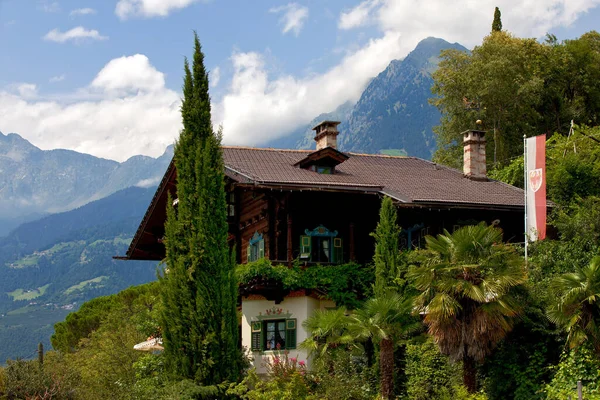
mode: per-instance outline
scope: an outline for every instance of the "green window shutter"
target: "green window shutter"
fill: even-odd
[[[343,261],[343,240],[340,238],[334,238],[333,243],[334,241],[333,258],[333,262],[338,263],[342,263]]]
[[[310,259],[311,253],[311,237],[309,236],[301,236],[300,239],[300,259]]]
[[[287,319],[286,322],[286,349],[296,349],[296,343],[297,339],[296,330],[297,320],[295,319]]]
[[[260,321],[252,321],[251,324],[251,350],[254,351],[261,351],[262,349],[262,322]]]
[[[247,248],[247,262],[255,261],[252,258],[252,247],[250,244]]]
[[[258,249],[258,259],[261,259],[265,257],[265,245],[264,238],[257,243]]]

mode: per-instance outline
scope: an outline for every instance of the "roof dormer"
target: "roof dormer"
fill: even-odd
[[[294,165],[300,168],[312,170],[312,171],[323,174],[331,174],[335,173],[335,167],[348,159],[350,157],[332,147],[326,147],[309,154]]]
[[[317,143],[317,148],[315,152],[311,153],[306,157],[293,165],[303,169],[308,169],[321,174],[333,174],[335,171],[335,167],[348,159],[347,155],[337,150],[337,136],[339,133],[337,129],[338,121],[323,121],[312,129],[316,131],[315,140]]]

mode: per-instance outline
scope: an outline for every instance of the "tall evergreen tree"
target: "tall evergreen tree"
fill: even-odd
[[[502,31],[501,13],[498,7],[495,7],[494,18],[492,25],[492,32],[497,32]]]
[[[186,58],[184,65],[185,75],[183,89],[184,96],[181,108],[183,128],[175,147],[174,161],[177,171],[177,206],[169,197],[165,230],[166,264],[165,273],[160,277],[162,301],[161,318],[167,368],[175,377],[193,379],[201,385],[213,385],[227,380],[232,381],[238,379],[241,363],[241,352],[238,346],[238,327],[236,309],[237,289],[234,274],[234,259],[227,242],[226,200],[224,186],[224,166],[221,147],[221,132],[214,133],[212,126],[208,76],[204,66],[204,58],[199,40],[195,33],[195,50],[191,68]]]
[[[375,294],[380,295],[386,292],[392,281],[402,275],[402,271],[399,271],[400,264],[399,243],[400,228],[397,223],[397,212],[392,200],[390,197],[385,197],[382,202],[380,213],[380,220],[375,231],[371,234],[375,239],[376,243],[374,256],[375,272],[376,279],[375,284]]]

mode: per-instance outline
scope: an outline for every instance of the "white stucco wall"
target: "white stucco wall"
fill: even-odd
[[[275,316],[271,317],[267,316],[267,310],[272,309],[274,307],[282,309],[282,314],[290,314],[284,318],[295,318],[297,321],[297,331],[296,329],[297,342],[296,349],[290,350],[288,357],[293,357],[306,362],[308,367],[310,366],[310,361],[307,354],[304,350],[298,348],[300,343],[306,339],[308,335],[302,324],[313,311],[317,309],[322,309],[335,306],[334,302],[327,300],[320,300],[307,296],[286,298],[279,304],[275,304],[275,301],[242,299],[242,344],[248,352],[252,360],[252,364],[256,369],[259,374],[265,373],[265,359],[273,357],[274,351],[255,352],[251,351],[251,321],[256,321],[258,316],[262,315],[263,321],[267,319],[282,319],[282,316]]]

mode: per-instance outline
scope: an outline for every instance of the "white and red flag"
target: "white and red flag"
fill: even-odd
[[[527,180],[526,185],[526,196],[527,200],[526,205],[526,233],[529,241],[542,240],[546,237],[546,179],[545,156],[545,150],[546,134],[526,139],[526,176]]]

